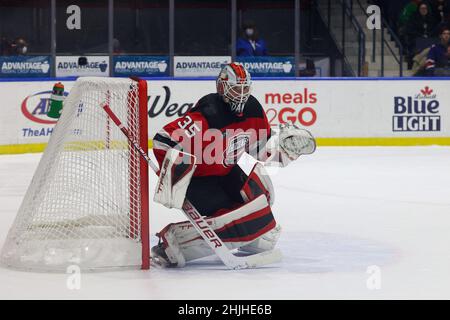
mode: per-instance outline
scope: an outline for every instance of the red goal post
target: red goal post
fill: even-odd
[[[149,269],[150,263],[149,214],[149,187],[148,183],[149,179],[149,173],[148,164],[134,149],[131,143],[128,141],[129,149],[133,156],[138,158],[140,163],[140,171],[138,173],[143,181],[141,184],[140,200],[141,204],[141,225],[142,259],[142,269]],[[138,82],[138,111],[136,112],[139,116],[139,127],[140,131],[139,136],[139,143],[141,148],[148,154],[148,96],[147,81],[135,78],[131,78]],[[136,108],[135,103],[133,108]]]

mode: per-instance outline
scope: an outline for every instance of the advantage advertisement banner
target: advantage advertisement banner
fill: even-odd
[[[264,56],[262,57],[236,57],[236,62],[241,62],[250,73],[254,77],[268,77],[272,76],[277,77],[281,77],[286,76],[291,77],[295,76],[295,57],[276,57]]]
[[[12,78],[21,77],[27,78],[32,77],[50,77],[51,63],[50,56],[0,56],[0,77],[4,78],[8,77]]]
[[[174,59],[174,76],[179,77],[206,77],[217,76],[224,65],[231,62],[231,56],[175,56]]]
[[[56,77],[82,76],[109,76],[109,56],[56,56]]]
[[[170,74],[169,69],[169,56],[114,56],[113,60],[113,64],[114,68],[113,71],[115,76],[139,76],[143,77],[160,76],[167,76]]]

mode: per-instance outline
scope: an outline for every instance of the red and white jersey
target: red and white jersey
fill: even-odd
[[[225,103],[219,94],[213,93],[202,97],[193,108],[182,117],[167,124],[153,137],[153,151],[160,165],[165,157],[166,151],[170,148],[176,148],[196,156],[196,163],[197,167],[194,176],[222,176],[228,174],[244,152],[248,152],[253,155],[262,148],[270,137],[271,131],[266,115],[261,105],[254,96],[250,96],[246,103],[242,114],[238,116],[230,110],[230,106]]]

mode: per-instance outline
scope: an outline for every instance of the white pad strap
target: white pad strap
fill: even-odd
[[[174,149],[169,149],[162,163],[159,178],[154,196],[154,201],[160,203],[169,208],[182,208],[182,207],[190,181],[195,170],[195,163],[196,159],[193,155]]]

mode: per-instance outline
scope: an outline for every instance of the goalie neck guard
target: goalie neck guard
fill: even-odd
[[[230,63],[222,69],[217,80],[217,91],[223,98],[225,102],[229,104],[233,112],[239,115],[243,114],[244,107],[251,93],[251,77],[248,71],[240,63]]]

